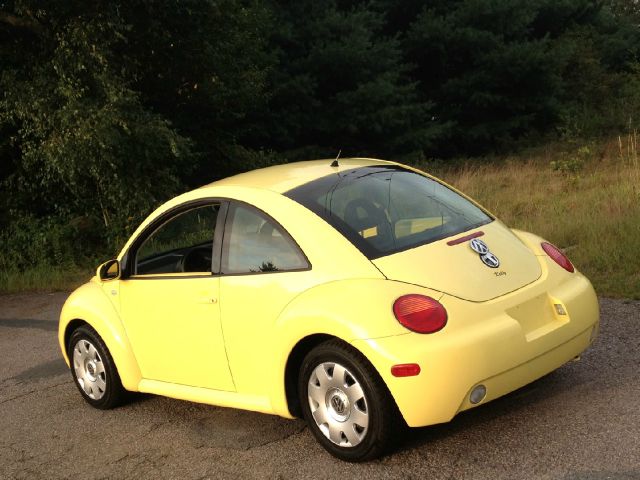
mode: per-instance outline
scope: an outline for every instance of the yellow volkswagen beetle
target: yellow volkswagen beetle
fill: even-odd
[[[398,425],[423,426],[450,421],[457,413],[485,403],[525,385],[580,355],[593,342],[598,330],[598,303],[592,286],[559,249],[531,233],[509,229],[486,210],[438,179],[397,163],[367,159],[294,163],[258,170],[224,179],[174,198],[149,215],[116,258],[100,266],[94,279],[74,291],[64,305],[59,324],[59,343],[79,391],[90,405],[104,409],[118,405],[127,391],[144,392],[193,401],[292,417],[304,417],[317,440],[332,454],[347,461],[366,461],[382,454]]]

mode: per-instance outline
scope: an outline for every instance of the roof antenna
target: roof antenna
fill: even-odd
[[[339,160],[338,162],[341,152],[341,150],[339,150],[338,154],[335,159],[331,164],[330,166],[333,167],[339,167]]]

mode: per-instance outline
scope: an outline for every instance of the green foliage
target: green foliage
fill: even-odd
[[[550,161],[551,170],[570,176],[577,176],[584,168],[586,161],[590,160],[593,155],[590,147],[586,146],[582,146],[575,151],[567,154],[562,155],[559,159]]]
[[[640,3],[636,0],[606,0],[607,7],[612,11],[614,15],[630,20],[637,25],[640,23]]]
[[[603,62],[616,48],[611,39],[620,32],[615,28],[603,35],[607,12],[603,12],[597,3],[586,0],[568,0],[560,2],[553,0],[458,0],[451,2],[429,2],[410,25],[405,40],[407,54],[414,63],[425,95],[433,100],[437,117],[451,124],[448,134],[456,143],[443,148],[442,153],[483,153],[488,149],[497,150],[526,135],[545,132],[568,111],[586,105],[576,94],[590,97],[607,67]],[[600,51],[595,48],[595,39],[601,42],[604,38],[610,39],[609,44],[602,44]],[[637,55],[638,43],[634,40],[626,43]],[[618,63],[625,65],[625,59],[620,58]]]
[[[3,247],[0,257],[0,270],[6,271],[27,269],[36,265],[54,267],[70,268],[79,263],[95,260],[94,255],[101,253],[103,241],[100,237],[100,225],[96,221],[89,218],[78,218],[68,222],[60,218],[54,217],[37,218],[29,215],[24,215],[15,220],[6,228],[0,232],[0,241]]]
[[[58,0],[9,0],[0,2],[0,238],[3,246],[0,269],[37,269],[44,265],[83,265],[102,255],[111,257],[148,211],[176,193],[230,174],[292,160],[324,156],[374,156],[416,161],[501,152],[556,135],[567,141],[632,131],[640,117],[640,15],[637,2],[622,0],[394,0],[224,0],[73,2]],[[564,178],[579,178],[585,161],[579,150],[558,158],[551,167]]]
[[[155,2],[138,0],[134,2],[121,2],[120,8],[130,28],[123,52],[131,69],[132,87],[141,94],[143,103],[170,121],[177,131],[191,140],[194,146],[190,160],[191,170],[181,172],[181,179],[192,187],[254,166],[251,159],[245,164],[247,140],[264,127],[253,120],[252,114],[267,103],[266,89],[267,75],[274,61],[274,57],[267,45],[269,32],[272,25],[269,10],[256,2],[230,0],[173,2],[166,0]]]
[[[39,264],[49,259],[82,261],[66,225],[74,218],[99,219],[95,226],[102,250],[122,241],[151,209],[191,184],[201,184],[239,168],[228,159],[245,150],[237,144],[237,123],[260,96],[267,58],[258,25],[264,20],[264,9],[232,1],[180,3],[166,2],[110,2],[97,8],[91,4],[60,2],[19,2],[1,5],[11,11],[4,16],[5,28],[0,28],[0,57],[5,68],[0,72],[0,86],[4,93],[0,100],[0,184],[4,193],[0,206],[3,245],[9,246],[12,268]],[[21,249],[18,245],[38,230],[46,237],[41,249]],[[253,167],[258,154],[244,155]]]
[[[266,131],[270,138],[260,139],[285,152],[289,158],[303,158],[312,155],[335,156],[341,149],[344,155],[400,154],[428,148],[439,129],[430,119],[429,103],[419,99],[416,81],[408,76],[409,66],[403,62],[400,42],[396,37],[383,35],[384,15],[367,8],[366,4],[342,7],[338,2],[317,2],[307,0],[292,2],[278,2],[273,5],[278,27],[272,39],[278,54],[278,62],[269,78],[272,95],[263,122],[274,127]]]

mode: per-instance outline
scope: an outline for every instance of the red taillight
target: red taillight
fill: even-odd
[[[552,244],[547,242],[542,242],[541,245],[542,249],[546,252],[549,257],[553,259],[556,263],[569,272],[574,272],[574,266],[565,254],[559,249]]]
[[[403,364],[393,365],[391,368],[391,372],[393,376],[398,377],[402,377],[415,376],[419,374],[421,370],[418,364],[413,363],[411,364]]]
[[[394,314],[399,323],[410,330],[419,333],[433,333],[442,329],[447,324],[447,313],[444,307],[436,300],[426,296],[415,294],[410,294],[399,297],[394,303],[393,308]]]

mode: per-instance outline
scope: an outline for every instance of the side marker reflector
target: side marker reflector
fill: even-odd
[[[419,374],[421,370],[419,365],[414,363],[409,364],[401,364],[395,365],[391,367],[391,372],[393,376],[398,377],[402,377],[415,376]]]

